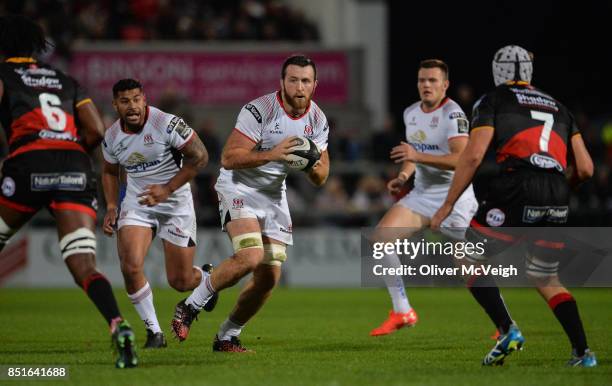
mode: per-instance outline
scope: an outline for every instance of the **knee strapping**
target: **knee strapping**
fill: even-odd
[[[264,244],[263,249],[264,247],[264,258],[262,262],[264,264],[280,266],[284,262],[285,262],[287,258],[286,249],[286,245],[276,244]]]
[[[263,245],[262,236],[260,232],[254,232],[242,234],[232,238],[232,242],[234,251],[236,253],[243,249],[256,248],[262,249]]]
[[[17,230],[10,227],[6,224],[4,220],[0,217],[0,247],[5,245],[16,232]]]
[[[60,247],[62,256],[64,260],[68,257],[75,254],[83,254],[90,253],[95,255],[96,251],[96,238],[94,233],[89,228],[79,228],[73,232],[66,234],[60,241]]]
[[[533,278],[539,278],[541,279],[556,276],[558,272],[559,265],[559,261],[548,259],[543,259],[536,257],[538,256],[529,255],[526,260],[526,271],[527,275]]]

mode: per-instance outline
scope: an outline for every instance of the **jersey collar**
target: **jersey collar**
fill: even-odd
[[[6,59],[5,58],[5,62],[14,63],[36,63],[36,61],[34,58],[30,57],[10,57]]]
[[[428,112],[424,111],[422,103],[420,103],[419,107],[423,113],[428,114],[432,113],[436,111],[442,107],[449,101],[449,97],[447,96],[444,97],[444,98],[436,108]]]

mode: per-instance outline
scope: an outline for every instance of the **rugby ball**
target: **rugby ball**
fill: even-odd
[[[303,136],[298,136],[296,140],[297,144],[291,148],[292,152],[286,157],[286,162],[291,169],[298,170],[307,171],[311,169],[314,164],[320,159],[321,155],[319,148],[311,139]]]

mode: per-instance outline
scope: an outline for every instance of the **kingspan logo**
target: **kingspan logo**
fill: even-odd
[[[161,163],[161,161],[157,160],[146,162],[146,158],[141,154],[137,152],[131,154],[126,162],[127,165],[125,167],[126,171],[131,172],[142,172],[148,169]]]

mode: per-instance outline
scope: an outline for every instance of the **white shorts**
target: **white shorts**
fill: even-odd
[[[475,215],[478,208],[478,204],[471,184],[464,192],[457,201],[450,215],[441,223],[441,228],[452,228],[458,230],[459,234],[453,232],[448,236],[463,238],[465,231],[469,226],[472,218]],[[441,190],[434,192],[413,189],[410,193],[403,197],[397,204],[407,208],[430,219],[431,219],[437,210],[442,206],[447,195],[447,190]]]
[[[262,235],[282,242],[288,245],[292,245],[292,224],[286,194],[283,190],[280,199],[276,200],[258,190],[239,184],[233,184],[217,183],[215,186],[219,200],[219,210],[222,228],[225,232],[225,226],[229,221],[244,218],[253,218],[258,220],[261,228]]]
[[[120,230],[123,226],[132,225],[154,228],[159,237],[181,247],[188,247],[196,245],[197,225],[191,191],[181,196],[180,204],[174,205],[170,208],[165,207],[161,211],[157,206],[149,207],[140,204],[135,200],[126,198],[121,204],[121,209],[117,225]]]

